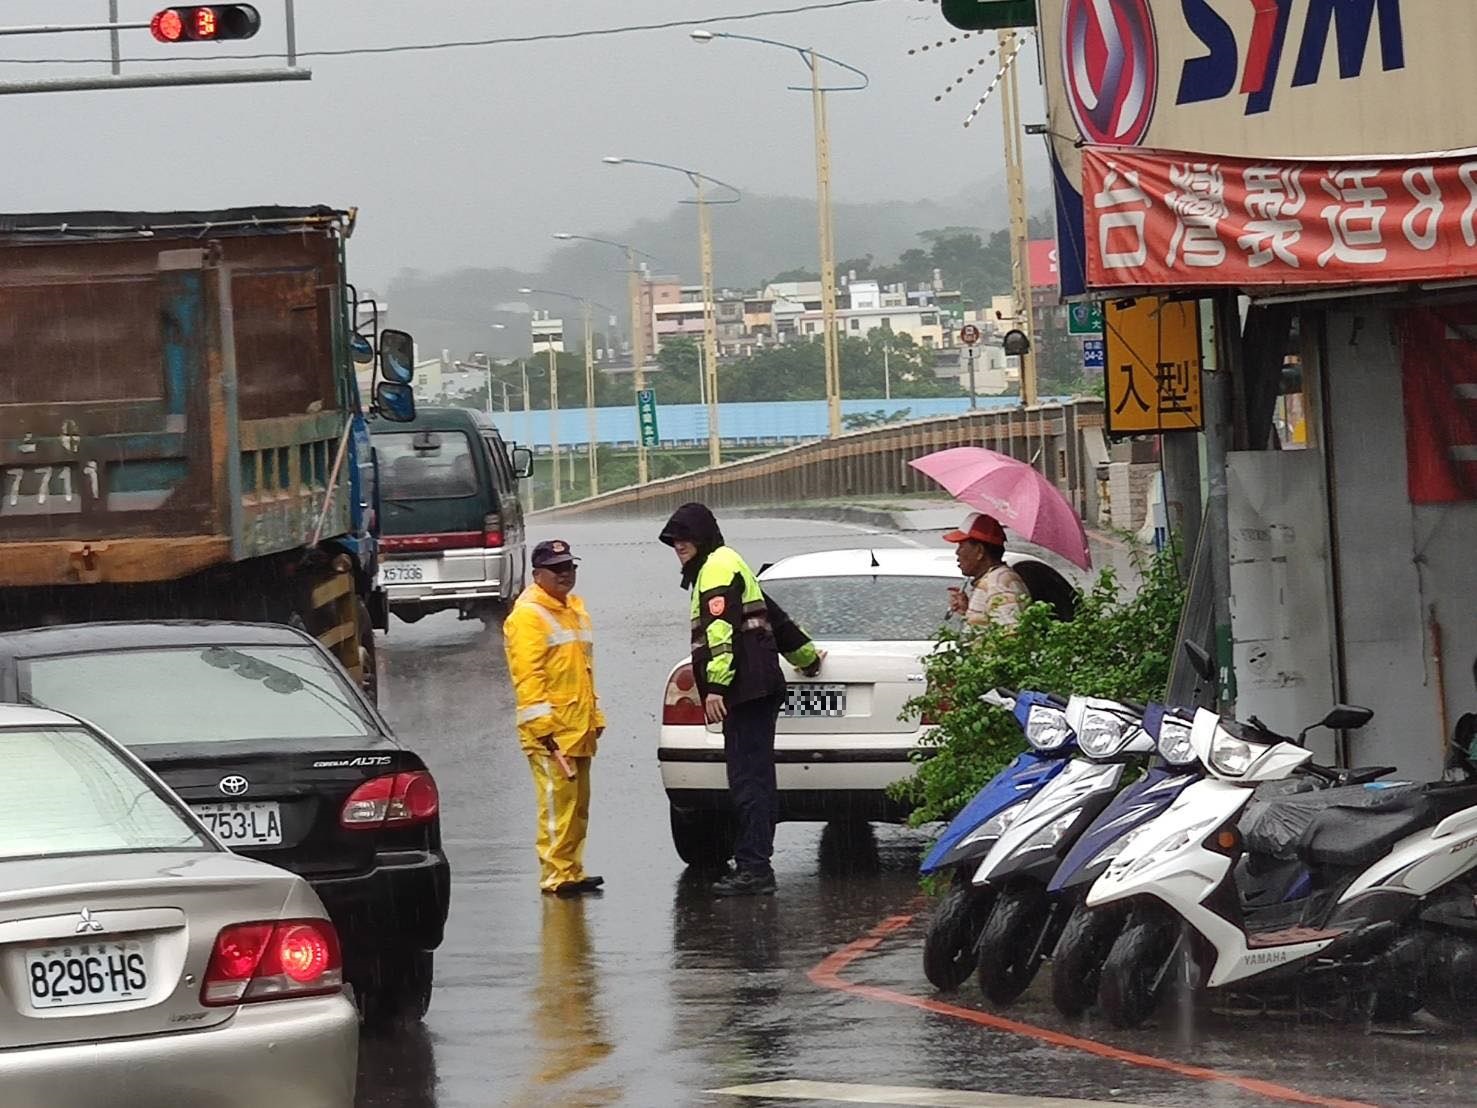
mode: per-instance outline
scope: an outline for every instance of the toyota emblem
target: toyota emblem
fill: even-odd
[[[221,793],[228,796],[239,796],[244,794],[248,791],[249,783],[242,775],[229,775],[219,780],[218,787]]]
[[[1144,140],[1153,116],[1158,89],[1159,64],[1157,40],[1149,0],[1066,0],[1063,16],[1063,73],[1071,109],[1080,132],[1090,144],[1136,146]]]

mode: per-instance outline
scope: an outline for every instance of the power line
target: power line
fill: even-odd
[[[883,0],[821,0],[797,6],[650,23],[500,37],[374,47],[357,47],[297,52],[296,58],[321,58],[437,51],[451,49],[525,44],[593,38],[737,22],[760,18],[791,15],[883,2]],[[112,58],[0,58],[0,64],[64,65],[71,64],[112,64]],[[120,62],[148,64],[162,62],[203,61],[199,56],[160,55],[149,57],[124,57]],[[223,56],[233,61],[252,60],[286,60],[287,53],[233,54]]]

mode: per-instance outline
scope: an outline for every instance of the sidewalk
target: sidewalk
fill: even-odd
[[[818,519],[913,534],[922,539],[928,536],[940,537],[944,532],[958,528],[971,510],[949,497],[900,497],[894,496],[810,502],[806,504],[735,510],[729,509],[733,515]],[[1134,560],[1152,555],[1152,549],[1141,546],[1129,538],[1088,528],[1087,533],[1093,568],[1086,573],[1054,553],[1027,542],[1016,540],[1010,542],[1010,549],[1036,556],[1052,565],[1078,585],[1088,585],[1103,567],[1112,566],[1121,584],[1130,589],[1137,589],[1141,577]]]

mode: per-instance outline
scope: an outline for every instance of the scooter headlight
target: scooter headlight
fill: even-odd
[[[1177,766],[1188,765],[1194,761],[1195,755],[1190,741],[1191,727],[1188,722],[1165,716],[1159,726],[1158,750],[1161,756],[1167,763]]]
[[[1072,735],[1063,710],[1038,703],[1030,708],[1024,733],[1027,741],[1034,748],[1041,751],[1049,751],[1057,749],[1065,745]]]
[[[1071,812],[1060,817],[1039,831],[1023,844],[1021,848],[1022,853],[1040,850],[1047,850],[1055,848],[1062,838],[1077,820],[1079,813]]]
[[[1096,758],[1110,757],[1117,753],[1126,745],[1131,734],[1131,725],[1129,721],[1101,709],[1089,708],[1084,713],[1078,739],[1079,745],[1088,756]]]
[[[1210,758],[1212,766],[1215,770],[1228,776],[1239,777],[1245,773],[1253,763],[1267,751],[1267,747],[1237,738],[1227,732],[1224,727],[1218,727],[1211,747]]]
[[[999,812],[963,839],[956,848],[991,839],[999,839],[1021,813],[1026,805],[1027,801],[1021,801]]]

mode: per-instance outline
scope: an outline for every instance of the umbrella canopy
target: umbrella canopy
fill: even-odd
[[[910,463],[913,467],[933,479],[964,504],[997,519],[1006,528],[1026,540],[1053,551],[1084,570],[1092,567],[1085,528],[1073,507],[1050,481],[1028,464],[991,450],[978,447],[958,447],[929,454]]]

